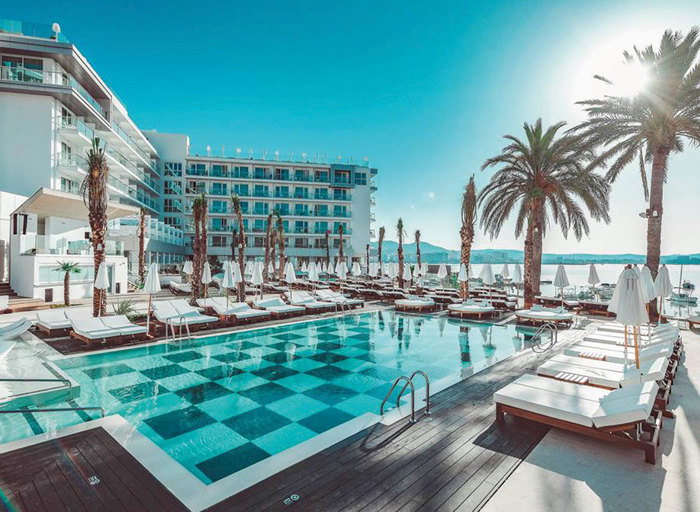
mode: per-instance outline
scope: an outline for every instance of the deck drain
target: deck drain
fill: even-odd
[[[88,479],[89,484],[94,486],[100,483],[100,479],[96,476],[90,476]]]
[[[297,494],[292,494],[287,498],[283,500],[283,503],[286,505],[291,505],[296,502],[300,499],[300,496]]]

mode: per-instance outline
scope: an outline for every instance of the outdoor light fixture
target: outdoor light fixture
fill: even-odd
[[[643,212],[640,212],[638,215],[642,218],[647,218],[651,217],[655,218],[659,215],[657,210],[648,209]]]

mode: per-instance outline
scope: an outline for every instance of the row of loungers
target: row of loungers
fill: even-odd
[[[597,438],[612,441],[644,451],[646,462],[655,464],[659,443],[663,416],[673,417],[673,413],[668,409],[669,397],[683,348],[677,326],[669,324],[643,329],[641,343],[639,369],[634,363],[634,348],[630,350],[632,366],[624,364],[624,326],[609,321],[587,337],[539,366],[536,375],[524,375],[495,393],[497,421],[503,421],[505,413]]]
[[[104,343],[112,340],[139,339],[148,337],[146,327],[132,323],[125,315],[112,315],[101,317],[93,317],[91,308],[79,308],[75,309],[51,309],[37,311],[36,327],[50,336],[68,333],[73,337],[89,344],[96,342]]]

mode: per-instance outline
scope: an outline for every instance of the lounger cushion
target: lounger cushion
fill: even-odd
[[[395,301],[395,304],[402,307],[412,308],[431,307],[435,305],[435,302],[431,299],[424,299],[416,298],[414,299],[402,299]]]
[[[608,395],[601,399],[599,408],[592,417],[594,424],[598,428],[642,421],[648,417],[653,407],[658,390],[658,385],[654,382],[647,382],[611,391]]]
[[[72,327],[69,319],[65,316],[65,312],[60,309],[50,309],[46,310],[41,310],[37,312],[38,324],[49,329],[64,329]]]

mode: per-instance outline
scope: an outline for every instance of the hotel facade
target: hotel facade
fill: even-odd
[[[326,232],[329,236],[332,256],[338,255],[340,229],[343,225],[346,257],[364,259],[371,232],[375,169],[350,161],[301,158],[284,159],[236,152],[233,157],[191,154],[189,136],[140,130],[121,102],[76,47],[51,26],[0,20],[0,191],[21,198],[31,197],[41,188],[77,195],[87,168],[86,153],[97,138],[105,151],[108,167],[110,200],[117,204],[144,210],[148,216],[146,260],[166,264],[181,262],[192,250],[192,203],[197,194],[205,194],[208,202],[208,254],[221,257],[230,256],[233,233],[239,229],[231,207],[231,196],[238,195],[243,208],[247,247],[246,256],[259,258],[264,252],[264,237],[269,213],[280,213],[284,224],[287,256],[312,260],[326,255]],[[24,240],[21,255],[51,254],[60,259],[72,254],[84,254],[90,250],[84,225],[76,227],[77,220],[60,222],[39,218],[31,241]],[[134,215],[109,220],[110,250],[125,257],[130,272],[135,272],[137,244],[137,219]]]

